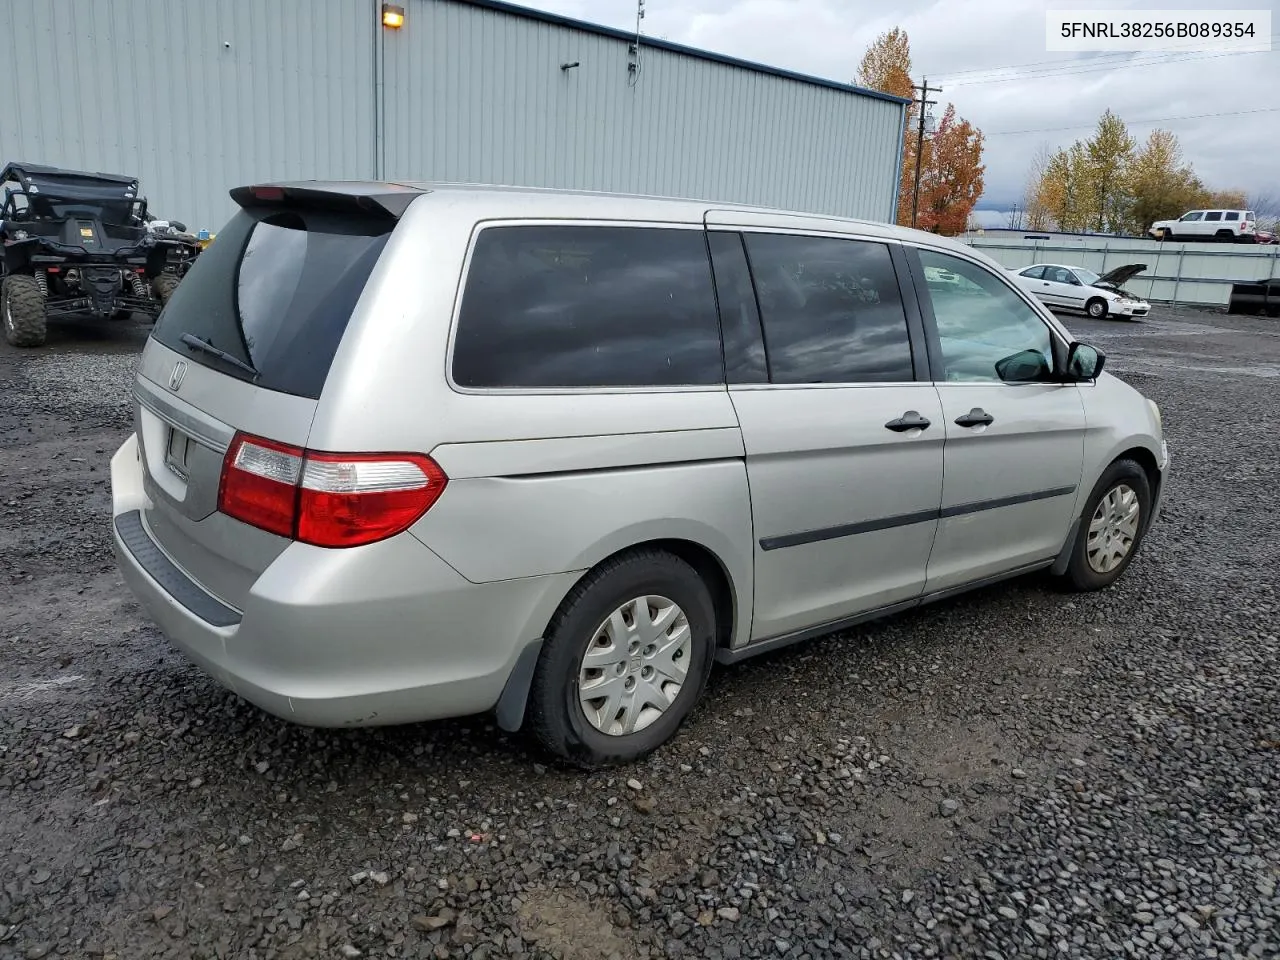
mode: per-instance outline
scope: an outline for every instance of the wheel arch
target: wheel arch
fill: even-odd
[[[658,536],[636,541],[605,554],[563,585],[562,592],[551,613],[541,625],[540,635],[544,636],[548,626],[581,581],[598,568],[623,555],[640,550],[657,550],[671,554],[691,566],[707,586],[711,595],[716,617],[716,648],[731,646],[735,635],[742,622],[741,589],[723,558],[706,544],[686,537]],[[519,655],[495,708],[497,726],[508,732],[516,732],[523,726],[530,687],[543,641],[539,639],[526,645]]]

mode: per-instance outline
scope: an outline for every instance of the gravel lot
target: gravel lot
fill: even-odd
[[[291,727],[242,704],[171,652],[117,578],[108,544],[108,458],[128,431],[128,384],[143,328],[61,335],[40,351],[0,350],[0,851],[0,957],[235,958],[523,956],[584,960],[613,957],[1280,957],[1280,651],[1276,569],[1280,566],[1280,323],[1165,308],[1143,323],[1067,322],[1109,354],[1109,364],[1161,403],[1175,466],[1163,517],[1128,576],[1112,591],[1079,599],[1056,594],[1032,577],[718,672],[706,702],[674,744],[637,768],[592,777],[549,768],[483,719],[387,730],[324,732]]]

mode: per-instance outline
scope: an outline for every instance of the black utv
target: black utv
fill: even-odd
[[[7,341],[14,346],[39,346],[45,342],[47,320],[77,317],[120,320],[135,314],[154,320],[201,247],[196,238],[185,234],[184,224],[157,221],[148,213],[146,200],[138,195],[138,180],[129,176],[73,171],[26,163],[8,163],[0,173],[0,239],[4,255],[0,265],[0,313]]]

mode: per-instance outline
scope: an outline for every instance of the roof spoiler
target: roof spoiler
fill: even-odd
[[[314,184],[258,184],[236,187],[229,191],[233,200],[242,207],[263,207],[278,206],[297,209],[304,208],[363,214],[398,220],[412,201],[429,191],[391,183],[353,184],[342,183],[330,185]]]

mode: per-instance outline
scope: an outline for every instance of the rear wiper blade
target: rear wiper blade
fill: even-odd
[[[190,333],[183,333],[180,340],[191,349],[203,351],[220,359],[242,370],[257,379],[260,374],[255,368],[236,357],[216,347],[209,341],[200,338]]]

